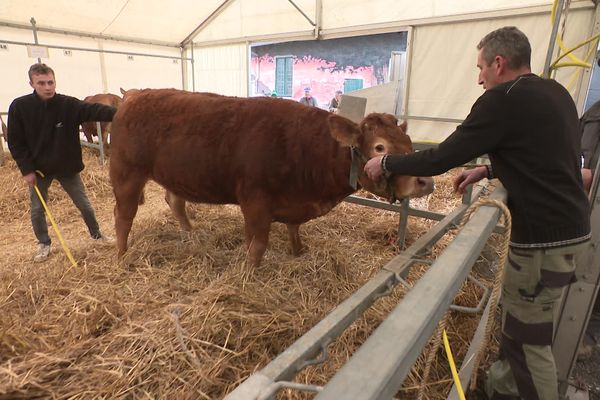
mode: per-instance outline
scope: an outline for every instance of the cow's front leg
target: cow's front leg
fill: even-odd
[[[299,233],[299,229],[300,225],[298,224],[286,224],[287,230],[288,230],[288,234],[292,249],[292,255],[296,256],[300,255],[303,249]]]
[[[115,224],[115,228],[117,239],[118,256],[121,257],[127,249],[127,244],[128,238],[132,225],[133,221],[138,209],[138,204],[142,202],[143,196],[143,188],[146,180],[142,178],[129,180],[124,179],[122,174],[118,172],[111,166],[110,172],[113,185],[113,190],[116,202],[114,210]]]
[[[268,244],[269,235],[272,218],[271,214],[263,202],[258,201],[250,202],[239,202],[244,216],[246,245],[248,250],[247,259],[247,264],[253,268],[259,266]]]

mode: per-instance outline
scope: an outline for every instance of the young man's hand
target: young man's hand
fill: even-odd
[[[33,172],[23,176],[23,178],[30,187],[32,187],[36,185],[36,176],[35,172]]]

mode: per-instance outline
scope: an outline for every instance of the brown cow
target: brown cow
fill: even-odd
[[[248,248],[248,264],[255,266],[259,264],[267,246],[271,221],[286,223],[294,254],[298,254],[302,247],[299,235],[300,224],[325,214],[355,190],[349,183],[353,157],[359,185],[375,194],[388,197],[391,189],[398,198],[426,195],[433,190],[433,179],[393,175],[388,181],[371,182],[362,171],[367,158],[380,154],[412,152],[412,144],[405,132],[406,124],[398,125],[395,117],[388,114],[370,114],[359,124],[321,109],[305,107],[297,102],[275,98],[236,98],[204,93],[193,93],[171,89],[143,90],[123,103],[113,120],[112,154],[110,162],[110,176],[116,200],[115,221],[119,257],[127,250],[127,240],[138,206],[138,200],[147,181],[151,178],[182,200],[218,204],[239,204],[244,215],[246,244]],[[357,146],[356,156],[352,157],[351,146]]]
[[[82,101],[92,103],[98,103],[111,106],[118,108],[121,104],[123,100],[118,95],[108,93],[106,94],[98,94],[87,97]],[[93,137],[98,136],[96,122],[85,122],[81,124],[84,135],[89,143],[93,143]],[[108,134],[111,129],[111,122],[101,122],[102,142],[107,149],[109,145],[108,140]]]

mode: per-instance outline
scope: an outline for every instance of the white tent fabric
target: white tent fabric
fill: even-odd
[[[427,122],[418,118],[409,120],[409,130],[415,138],[439,141],[451,132],[456,123],[433,121],[445,118],[461,119],[466,116],[472,103],[482,92],[476,82],[475,45],[484,34],[502,25],[517,25],[528,35],[532,43],[534,72],[541,72],[549,42],[551,0],[372,0],[368,2],[360,0],[175,0],[167,2],[160,0],[1,0],[0,5],[0,44],[7,44],[6,48],[0,48],[0,63],[3,67],[4,84],[0,88],[0,112],[5,112],[12,99],[29,91],[25,71],[36,59],[27,56],[26,45],[34,43],[29,18],[36,18],[39,44],[49,45],[49,59],[42,59],[56,69],[60,92],[82,97],[93,93],[108,92],[118,93],[119,88],[171,87],[241,96],[248,95],[249,45],[257,43],[315,39],[315,24],[322,39],[409,30],[407,89],[404,112],[407,116],[430,118]],[[565,30],[565,43],[575,45],[591,35],[594,28],[595,4],[590,0],[572,0]],[[565,68],[555,77],[569,89],[578,103],[587,90],[589,71],[574,77],[575,68]],[[589,46],[585,46],[576,53],[581,59]],[[193,40],[193,53],[185,39]],[[81,35],[62,34],[61,30]]]
[[[532,71],[538,74],[542,73],[552,27],[549,14],[541,14],[456,23],[451,25],[440,24],[417,27],[413,33],[412,55],[407,109],[405,115],[420,117],[433,116],[437,118],[465,119],[475,99],[482,94],[483,90],[477,83],[478,71],[476,67],[477,45],[479,39],[492,30],[508,25],[518,26],[528,37],[532,44]],[[422,140],[440,141],[451,133],[458,123],[409,120],[409,130],[411,137]],[[568,28],[565,33],[565,42],[573,45],[581,42],[588,37],[593,15],[588,9],[572,10],[568,16]],[[581,74],[581,68],[564,68],[557,73],[556,79],[567,86],[573,75]],[[584,58],[586,46],[573,53],[580,58]],[[572,85],[571,92],[574,97],[578,96],[577,87]]]

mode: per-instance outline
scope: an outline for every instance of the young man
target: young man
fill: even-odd
[[[33,64],[29,70],[29,84],[34,89],[34,93],[14,99],[9,108],[8,131],[8,143],[9,149],[29,188],[32,227],[38,242],[38,249],[33,262],[41,262],[47,260],[51,250],[51,241],[43,207],[34,188],[36,184],[46,202],[49,187],[54,179],[58,180],[81,213],[93,239],[106,240],[101,232],[92,207],[88,199],[79,174],[84,169],[79,134],[79,125],[85,121],[111,121],[116,109],[112,107],[99,104],[85,103],[73,97],[57,94],[54,71],[45,64]]]
[[[314,98],[311,94],[311,89],[307,86],[304,90],[304,97],[303,97],[298,101],[301,103],[308,106],[312,106],[316,107],[318,106],[316,98]]]
[[[555,363],[551,349],[554,323],[563,290],[574,277],[574,256],[585,249],[590,238],[589,202],[583,189],[580,170],[579,121],[576,107],[568,91],[555,81],[541,78],[531,73],[530,64],[531,49],[527,37],[515,27],[505,27],[487,34],[478,45],[479,82],[486,91],[478,98],[464,122],[438,148],[407,155],[384,155],[373,158],[364,167],[371,179],[379,179],[385,170],[393,174],[420,176],[437,175],[486,153],[490,156],[491,167],[482,166],[462,172],[454,182],[455,190],[462,193],[468,185],[485,178],[498,177],[508,192],[507,204],[512,214],[511,246],[503,283],[502,336],[499,359],[488,370],[486,390],[491,399],[515,398],[557,400],[559,396]]]

